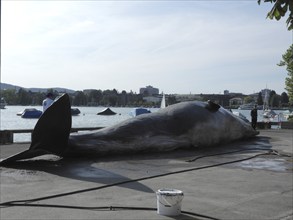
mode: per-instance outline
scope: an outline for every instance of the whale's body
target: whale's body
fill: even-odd
[[[184,102],[169,106],[156,112],[149,114],[143,114],[127,120],[113,126],[102,129],[90,134],[84,135],[71,135],[69,139],[69,145],[70,153],[81,153],[83,148],[94,154],[119,153],[124,152],[155,151],[167,151],[179,148],[211,146],[253,136],[258,133],[252,129],[250,124],[245,122],[222,107],[215,111],[207,109],[208,104],[204,102],[193,101],[191,102]]]
[[[254,136],[258,134],[251,126],[251,125],[229,111],[212,102],[202,102],[196,101],[184,102],[172,105],[153,113],[145,114],[126,120],[115,125],[98,130],[92,133],[80,135],[76,134],[70,135],[71,123],[71,118],[69,97],[66,93],[58,99],[40,118],[34,130],[32,137],[32,142],[29,150],[5,159],[0,163],[5,163],[17,160],[30,158],[36,156],[49,153],[58,155],[63,157],[74,156],[99,156],[107,154],[112,154],[136,152],[159,151],[168,151],[181,148],[212,146]]]

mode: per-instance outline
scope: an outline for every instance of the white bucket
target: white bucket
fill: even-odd
[[[182,191],[175,189],[160,189],[156,192],[157,198],[157,213],[161,215],[172,216],[176,216],[181,214],[181,204],[184,195]]]

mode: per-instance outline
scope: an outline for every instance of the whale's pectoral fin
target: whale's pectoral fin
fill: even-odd
[[[33,131],[32,136],[32,141],[29,149],[25,151],[2,160],[0,164],[9,163],[13,161],[30,158],[46,154],[54,154],[62,156],[63,152],[67,149],[68,143],[71,127],[71,109],[69,97],[67,94],[64,94],[53,103],[42,115],[39,119]]]
[[[218,110],[220,107],[220,105],[209,100],[208,99],[207,104],[205,108],[212,112],[214,112],[218,111]]]
[[[16,161],[21,160],[27,159],[39,156],[46,154],[48,154],[49,153],[43,150],[38,150],[38,149],[33,151],[29,150],[26,150],[22,152],[17,154],[4,159],[1,159],[0,161],[0,165],[3,165],[11,163]]]

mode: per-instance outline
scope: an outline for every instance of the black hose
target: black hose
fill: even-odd
[[[175,171],[167,173],[145,177],[113,183],[102,186],[73,191],[71,192],[64,193],[32,199],[26,200],[18,200],[0,203],[0,208],[10,207],[15,206],[22,206],[39,207],[68,208],[73,209],[96,210],[112,210],[110,211],[119,210],[149,210],[153,211],[158,209],[153,208],[141,207],[132,207],[110,206],[93,207],[77,206],[60,205],[38,204],[29,204],[29,203],[60,197],[86,192],[92,191],[119,185],[151,179],[170,175],[199,170],[230,164],[244,161],[252,159],[260,156],[272,154],[282,156],[290,156],[288,155],[281,155],[275,150],[269,149],[256,148],[252,149],[246,149],[229,152],[214,154],[206,155],[194,158],[195,159],[188,160],[188,162],[192,162],[201,158],[207,157],[227,154],[250,150],[266,150],[269,152],[259,154],[249,157],[245,158],[216,164],[203,166],[199,167],[195,167],[178,171]],[[192,212],[182,211],[182,213],[195,216],[209,219],[218,220],[217,218],[212,217]]]
[[[56,208],[77,209],[95,211],[102,211],[100,210],[108,211],[112,211],[131,210],[150,211],[157,211],[157,208],[143,207],[123,206],[100,206],[96,207],[78,206],[61,205],[47,204],[14,204],[13,206],[29,207],[33,207],[52,208]],[[189,215],[203,218],[208,219],[214,220],[218,220],[220,219],[209,216],[192,212],[185,211],[181,211],[182,214],[186,214]]]
[[[273,153],[279,155],[280,155],[277,151],[273,149],[259,148],[253,148],[249,149],[243,149],[227,152],[212,154],[205,155],[196,157],[192,159],[187,160],[186,162],[193,162],[199,159],[213,156],[225,155],[230,154],[242,152],[249,151],[267,151],[271,153]],[[286,156],[288,156],[287,154]]]
[[[246,158],[230,161],[216,164],[203,166],[199,167],[195,167],[187,169],[160,174],[151,176],[128,180],[118,182],[97,187],[90,188],[79,190],[48,196],[25,200],[18,200],[1,203],[0,204],[0,208],[4,206],[13,206],[13,204],[22,203],[28,203],[45,200],[60,197],[76,194],[81,193],[107,188],[119,185],[146,180],[165,176],[182,173],[187,172],[215,167],[240,162],[251,159],[261,156],[270,154],[270,152],[266,153],[259,154]]]

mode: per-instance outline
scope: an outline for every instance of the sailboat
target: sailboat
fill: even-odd
[[[266,121],[273,120],[276,115],[277,115],[273,110],[269,109],[269,98],[267,94],[268,90],[266,89],[264,101],[263,108],[263,119]]]
[[[165,95],[164,92],[162,98],[160,108],[165,108],[166,106]]]

